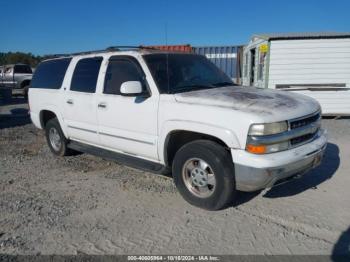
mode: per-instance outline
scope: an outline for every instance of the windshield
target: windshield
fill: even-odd
[[[213,88],[230,85],[234,85],[231,79],[220,70],[216,66],[203,56],[192,54],[165,54],[152,54],[144,55],[145,60],[159,89],[160,93],[176,93],[204,89]]]

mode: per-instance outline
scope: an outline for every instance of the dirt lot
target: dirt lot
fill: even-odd
[[[350,237],[350,119],[324,119],[323,126],[329,130],[330,141],[323,164],[303,178],[267,191],[254,193],[240,193],[238,202],[234,203],[231,208],[216,212],[205,211],[191,206],[185,202],[177,192],[170,178],[140,171],[85,154],[63,158],[53,157],[46,145],[42,131],[34,128],[27,115],[27,107],[22,99],[18,98],[10,105],[0,104],[0,253],[19,254],[211,254],[316,254],[349,253]]]

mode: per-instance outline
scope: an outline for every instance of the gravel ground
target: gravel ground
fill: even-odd
[[[251,193],[240,193],[238,201],[229,208],[216,212],[205,211],[187,204],[177,192],[171,178],[137,170],[85,154],[62,158],[55,157],[50,153],[45,141],[43,132],[32,125],[27,115],[27,107],[19,97],[10,105],[0,104],[0,253],[14,254],[214,254],[315,254],[350,253],[350,189],[350,119],[324,119],[323,126],[329,130],[330,141],[322,165],[299,180],[263,192]]]

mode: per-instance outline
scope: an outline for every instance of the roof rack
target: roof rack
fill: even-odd
[[[140,45],[141,46],[112,46],[105,48],[107,49],[89,51],[85,51],[73,53],[65,54],[59,54],[47,55],[50,57],[54,57],[71,56],[82,55],[98,53],[102,53],[114,51],[122,51],[136,49],[145,49],[156,50],[156,48],[148,47]]]
[[[112,46],[107,48],[106,50],[118,50],[116,51],[123,49],[147,49],[156,50],[156,48],[150,47],[140,45],[138,46]]]

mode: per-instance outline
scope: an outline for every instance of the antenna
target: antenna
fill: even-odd
[[[165,43],[167,47],[168,45],[168,26],[166,21],[165,23]]]
[[[166,63],[167,79],[167,85],[168,93],[170,93],[170,88],[169,71],[169,52],[166,52]],[[165,23],[165,45],[167,49],[168,47],[168,29],[167,20]]]

